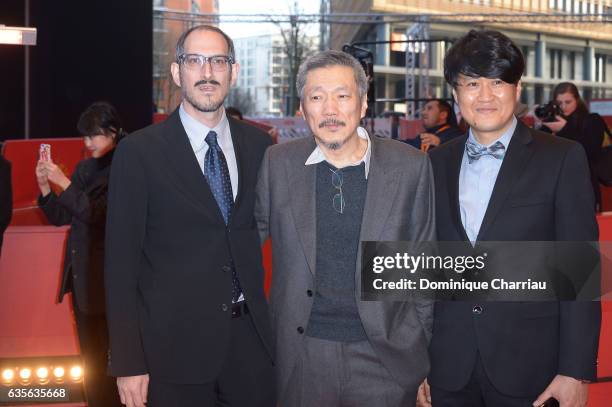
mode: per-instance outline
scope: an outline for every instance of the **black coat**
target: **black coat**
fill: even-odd
[[[519,302],[509,303],[439,302],[435,305],[433,336],[430,348],[432,368],[429,378],[431,385],[456,392],[467,384],[478,354],[490,380],[499,392],[512,396],[536,398],[557,374],[588,380],[595,380],[601,313],[599,302]],[[476,241],[598,241],[598,232],[585,152],[577,143],[529,129],[519,121],[503,162]],[[467,137],[463,136],[437,148],[430,155],[434,172],[436,191],[436,217],[437,233],[439,241],[469,241],[461,221],[459,202],[459,175]],[[481,306],[481,312],[473,311],[475,305]]]
[[[254,323],[262,343],[271,355],[271,331],[263,282],[264,278],[259,237],[253,214],[256,178],[264,152],[271,143],[270,137],[259,129],[228,118],[238,166],[238,191],[230,222],[227,227],[193,151],[177,110],[165,121],[138,131],[127,137],[117,148],[111,173],[107,227],[105,280],[107,299],[107,311],[111,348],[109,371],[113,376],[130,376],[148,373],[160,380],[175,383],[206,383],[217,376],[229,351],[232,293],[232,275],[230,265],[230,251]]]
[[[10,223],[12,216],[12,198],[11,175],[11,164],[2,156],[0,156],[0,251],[2,246],[4,232]]]
[[[106,209],[108,189],[108,181],[113,150],[99,159],[91,158],[78,163],[72,176],[70,186],[58,196],[52,192],[45,197],[39,196],[38,203],[46,215],[49,222],[56,226],[67,225],[71,226],[66,248],[63,272],[58,299],[61,302],[65,293],[72,291],[79,309],[85,314],[100,315],[105,313],[103,270],[104,272],[104,249]]]
[[[596,171],[596,167],[602,153],[602,145],[605,129],[605,123],[599,115],[583,113],[575,110],[567,119],[567,124],[557,134],[558,136],[576,141],[582,145],[586,153],[591,176],[591,182],[597,204],[601,205],[601,195]]]

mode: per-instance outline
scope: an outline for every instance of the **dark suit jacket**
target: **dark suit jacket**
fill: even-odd
[[[217,376],[229,349],[232,285],[230,251],[256,328],[265,347],[270,351],[270,331],[267,304],[263,288],[263,271],[259,238],[253,214],[257,173],[265,150],[271,143],[269,136],[255,128],[229,118],[230,127],[238,165],[239,179],[238,195],[227,227],[197,161],[179,117],[178,109],[165,122],[137,131],[122,141],[115,154],[111,174],[108,204],[105,277],[107,296],[107,315],[111,346],[110,375],[127,376],[149,373],[160,380],[176,383],[204,383]]]
[[[73,291],[78,308],[84,313],[92,315],[100,315],[105,313],[104,294],[104,238],[109,174],[113,151],[98,159],[91,158],[78,163],[71,178],[71,185],[57,197],[53,192],[45,197],[39,196],[38,203],[51,224],[58,226],[63,225],[71,225],[65,252],[63,273],[57,301],[61,302],[66,292]]]
[[[599,302],[552,302],[510,303],[440,302],[435,305],[433,337],[430,349],[432,368],[429,378],[432,385],[452,391],[458,390],[467,384],[478,354],[493,385],[504,394],[520,397],[537,397],[557,374],[583,379],[594,380],[596,373],[596,362],[601,314]],[[477,240],[482,241],[597,241],[598,233],[588,167],[584,151],[579,144],[529,129],[519,121],[510,143],[496,182]],[[436,220],[438,239],[442,241],[469,241],[461,222],[458,197],[459,173],[467,135],[434,149],[431,154],[436,186]],[[483,310],[481,315],[472,313],[474,305],[480,305]]]
[[[12,216],[12,198],[11,175],[11,164],[2,156],[0,156],[0,251],[2,246],[4,232],[10,223]]]

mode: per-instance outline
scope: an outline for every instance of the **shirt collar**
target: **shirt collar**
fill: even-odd
[[[353,163],[349,164],[349,166],[358,166],[363,162],[365,165],[365,178],[367,179],[369,171],[370,162],[371,154],[371,142],[370,137],[366,130],[361,127],[357,127],[357,134],[361,139],[365,139],[367,142],[367,147],[363,157],[359,160]],[[327,161],[325,155],[322,149],[317,145],[313,152],[310,154],[305,163],[305,165],[310,165],[317,164],[323,161]]]
[[[518,122],[514,115],[512,118],[512,123],[510,127],[496,140],[492,141],[488,146],[484,146],[478,142],[473,134],[471,126],[470,128],[468,140],[482,147],[488,147],[492,145],[498,141],[502,143],[507,151],[509,144],[514,133]]]
[[[179,110],[180,119],[189,139],[191,145],[195,152],[199,151],[206,146],[205,138],[210,131],[215,131],[217,134],[218,143],[221,145],[225,143],[229,133],[227,130],[229,127],[229,123],[224,108],[223,109],[222,117],[218,124],[214,127],[210,128],[200,122],[191,116],[184,108],[183,103],[181,103]]]

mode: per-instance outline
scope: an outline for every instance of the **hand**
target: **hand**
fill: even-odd
[[[422,145],[428,145],[429,147],[434,146],[439,146],[441,142],[440,138],[434,134],[428,133],[422,133],[420,136]]]
[[[588,395],[588,384],[582,382],[571,377],[561,375],[557,375],[533,404],[534,407],[539,407],[551,397],[559,401],[560,407],[584,407],[587,405]]]
[[[149,381],[149,374],[124,377],[117,377],[117,385],[121,402],[128,407],[144,407],[147,401],[147,397]]]
[[[42,163],[47,173],[48,180],[53,183],[56,184],[62,188],[62,190],[66,190],[70,186],[71,182],[69,178],[67,178],[60,168],[55,164],[51,161],[38,161]]]
[[[44,161],[39,160],[36,165],[35,172],[38,185],[42,195],[47,196],[51,191],[48,178],[48,174],[45,165]]]
[[[416,407],[430,407],[432,406],[431,401],[430,391],[430,387],[428,383],[426,378],[424,381],[419,387],[417,394],[417,402]]]
[[[278,129],[275,127],[273,127],[268,130],[268,133],[272,139],[273,143],[276,144],[278,143],[279,134],[280,134]]]
[[[543,125],[547,127],[552,131],[555,133],[557,133],[563,129],[567,123],[567,119],[566,121],[563,117],[557,115],[556,118],[557,120],[553,122],[542,122]]]

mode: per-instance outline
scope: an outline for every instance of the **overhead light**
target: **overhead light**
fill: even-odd
[[[37,29],[28,27],[9,27],[4,25],[0,25],[0,44],[23,45],[36,45],[37,33]]]

